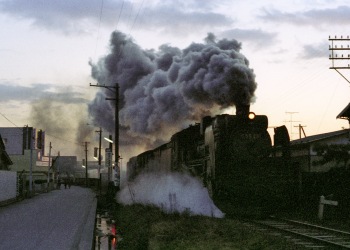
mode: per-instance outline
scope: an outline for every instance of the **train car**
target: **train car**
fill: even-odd
[[[191,126],[173,135],[169,143],[164,144],[154,150],[150,150],[130,159],[128,169],[132,170],[131,179],[142,171],[148,170],[153,171],[173,171],[186,172],[202,180],[203,185],[207,187],[209,193],[218,207],[227,213],[270,214],[277,208],[285,206],[291,195],[290,190],[293,190],[294,181],[293,172],[284,156],[277,157],[273,155],[271,138],[267,130],[268,126],[268,118],[264,115],[256,115],[249,111],[249,106],[237,108],[237,115],[218,115],[214,117],[204,117],[201,122]],[[284,126],[275,130],[279,141],[289,141],[288,133]]]

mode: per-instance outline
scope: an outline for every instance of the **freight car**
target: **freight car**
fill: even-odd
[[[275,146],[281,148],[279,156],[274,153],[270,136],[267,130],[268,126],[268,118],[264,115],[256,115],[249,111],[249,106],[238,107],[235,115],[218,115],[214,117],[204,117],[201,122],[191,126],[173,135],[170,142],[131,158],[128,163],[129,179],[133,179],[143,171],[175,171],[186,172],[201,179],[217,206],[226,213],[231,214],[252,215],[269,214],[280,208],[287,207],[292,199],[295,183],[294,172],[291,168],[288,159],[288,154],[282,150],[289,142],[289,136],[285,126],[275,128]]]

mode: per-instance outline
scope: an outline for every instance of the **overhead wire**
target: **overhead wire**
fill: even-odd
[[[291,86],[278,96],[278,101],[274,102],[274,103],[278,102],[280,106],[289,102],[292,101],[296,103],[298,99],[303,98],[307,92],[307,88],[311,87],[316,82],[324,80],[327,76],[327,71],[323,68],[314,68],[314,70],[307,69],[307,72],[302,72],[295,74],[288,78],[288,82],[297,83]],[[319,131],[323,123],[330,106],[333,102],[336,91],[339,85],[339,81],[337,85],[328,86],[334,91],[328,91],[328,102],[324,101],[323,103],[327,103],[318,125],[317,132]],[[315,60],[320,60],[317,58],[324,58],[328,60],[328,58],[326,58],[321,50],[312,52],[314,53],[310,55],[316,58]],[[308,67],[309,66],[314,64],[314,59],[307,59],[304,61]],[[306,76],[301,78],[300,76],[306,73]],[[316,90],[317,86],[314,87]]]
[[[97,50],[99,38],[100,38],[100,28],[102,20],[102,13],[104,4],[104,0],[101,0],[101,4],[99,17],[99,21],[97,33],[96,44],[95,44],[94,59],[96,56]]]
[[[80,145],[80,144],[71,140],[65,139],[60,136],[60,137],[47,133],[44,129],[45,135],[45,136],[49,136],[54,138],[60,141],[68,142],[76,145]],[[1,111],[0,114],[3,117],[9,122],[13,125],[14,125],[16,129],[21,130],[19,131],[23,132],[23,128],[26,126],[22,127],[21,127],[16,124],[11,120],[5,116]]]
[[[118,27],[121,16],[124,6],[124,2],[126,1],[123,0],[121,8],[119,14],[116,25],[116,29],[117,31]]]
[[[134,19],[134,21],[131,27],[130,31],[134,28],[136,21],[137,20],[139,16],[144,3],[144,0],[143,0],[137,13]]]
[[[17,125],[8,118],[2,113],[0,112],[1,117],[2,116],[9,122],[16,127],[19,127]]]

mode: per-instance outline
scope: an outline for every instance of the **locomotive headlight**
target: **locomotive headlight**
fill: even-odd
[[[250,120],[253,120],[255,117],[256,116],[254,112],[249,112],[248,117]]]

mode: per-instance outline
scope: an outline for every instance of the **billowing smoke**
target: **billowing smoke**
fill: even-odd
[[[86,101],[82,100],[78,102],[75,102],[71,99],[66,102],[60,99],[54,94],[51,98],[43,97],[31,103],[30,124],[34,127],[45,131],[46,148],[49,148],[49,142],[53,143],[52,151],[52,155],[57,155],[59,150],[62,155],[76,155],[80,156],[82,153],[82,148],[80,142],[83,142],[82,138],[76,138],[76,131],[80,130],[79,136],[85,136],[84,128],[86,127],[87,113],[83,111],[86,106]],[[85,120],[85,127],[77,122],[82,120]],[[45,154],[49,154],[47,150]]]
[[[203,43],[193,43],[183,50],[167,45],[160,46],[158,50],[143,50],[129,38],[121,32],[115,32],[111,34],[110,45],[110,53],[99,60],[96,64],[91,63],[92,71],[92,76],[99,84],[115,86],[118,82],[120,98],[119,104],[121,129],[120,134],[120,146],[142,145],[149,147],[170,139],[172,134],[194,122],[198,122],[203,116],[217,114],[220,110],[234,105],[249,104],[254,100],[254,92],[257,86],[253,70],[249,68],[249,62],[240,52],[241,44],[234,40],[223,39],[216,42],[215,36],[209,32]],[[100,91],[89,105],[89,113],[94,124],[98,124],[108,131],[114,131],[114,103],[105,99],[116,97],[110,89],[100,88]]]
[[[214,204],[210,198],[207,189],[203,187],[201,181],[188,175],[179,173],[146,173],[137,177],[134,182],[127,185],[118,193],[117,198],[118,202],[129,205],[135,203],[150,205],[154,205],[161,208],[164,212],[171,213],[176,212],[183,213],[185,212],[191,215],[200,215],[221,218],[225,216]]]

